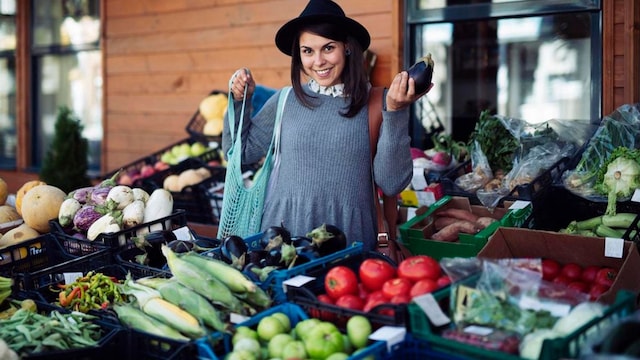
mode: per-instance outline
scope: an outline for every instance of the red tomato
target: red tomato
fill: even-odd
[[[398,276],[410,280],[415,283],[416,282],[423,279],[428,279],[437,280],[441,274],[441,269],[438,261],[426,255],[415,255],[407,258],[400,263],[397,270]]]
[[[558,275],[551,281],[554,283],[561,284],[566,286],[573,281],[569,278],[563,275]]]
[[[382,300],[385,302],[389,300],[383,292],[382,290],[376,290],[378,291],[371,292],[368,296],[366,300],[366,301],[375,300]]]
[[[336,314],[330,311],[324,311],[317,308],[312,308],[309,312],[310,316],[321,320],[328,321],[334,321],[336,318]],[[317,299],[320,303],[333,305],[334,303],[333,299],[326,294],[321,294],[317,296]]]
[[[571,281],[567,286],[567,287],[575,290],[582,293],[588,293],[589,289],[589,285],[586,283],[582,281]]]
[[[436,282],[439,288],[441,288],[451,284],[451,280],[449,276],[447,275],[443,275],[439,277]]]
[[[382,286],[382,291],[385,296],[389,299],[397,295],[408,294],[411,289],[413,284],[410,280],[403,278],[394,278],[392,279],[386,280]]]
[[[411,289],[409,295],[411,298],[431,292],[439,288],[435,280],[428,279],[423,279],[416,282]]]
[[[395,304],[407,304],[411,301],[411,297],[407,294],[400,294],[393,297],[389,300],[390,303]]]
[[[369,292],[366,288],[363,283],[359,283],[358,286],[358,294],[360,298],[365,299],[368,297],[369,293]]]
[[[563,265],[560,271],[560,275],[563,275],[571,280],[576,280],[580,279],[582,271],[582,269],[580,265],[573,263],[570,263]]]
[[[560,273],[560,268],[561,268],[560,264],[556,261],[551,259],[542,259],[541,263],[542,267],[542,275],[544,280],[551,281]]]
[[[596,300],[609,289],[607,287],[600,284],[594,283],[589,290],[589,298],[592,302]]]
[[[388,262],[384,260],[375,258],[364,259],[360,266],[358,273],[360,280],[369,291],[372,291],[381,289],[384,282],[395,277],[396,277],[396,268]]]
[[[348,294],[358,294],[358,280],[354,271],[345,266],[337,266],[332,268],[327,272],[324,283],[326,292],[332,299],[336,300],[342,296]]]
[[[581,275],[581,280],[586,283],[591,283],[595,281],[596,275],[600,267],[593,265],[591,265],[584,268]]]
[[[612,268],[606,267],[599,270],[598,271],[596,275],[595,282],[596,283],[603,286],[604,286],[608,288],[611,287],[617,275],[617,270],[616,270]]]
[[[379,305],[387,303],[388,301],[386,298],[382,297],[377,297],[373,296],[375,297],[369,297],[369,298],[365,303],[362,309],[362,311],[369,313],[373,308],[374,308]]]
[[[336,300],[335,305],[344,308],[355,310],[362,310],[365,301],[358,296],[353,294],[345,294],[340,297]]]

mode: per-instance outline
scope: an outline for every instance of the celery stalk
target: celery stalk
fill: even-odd
[[[624,233],[625,232],[617,229],[614,229],[608,226],[604,225],[601,224],[596,227],[595,232],[598,236],[602,237],[621,238],[623,237]]]
[[[625,229],[629,228],[635,219],[637,215],[632,213],[618,213],[615,215],[606,215],[602,216],[602,224],[612,228],[621,228]]]
[[[603,216],[599,216],[576,222],[576,228],[579,230],[591,230],[595,229],[598,225],[602,224],[602,220]]]

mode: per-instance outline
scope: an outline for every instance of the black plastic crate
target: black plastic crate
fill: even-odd
[[[607,202],[602,202],[590,200],[572,193],[561,185],[555,184],[550,188],[550,194],[543,204],[538,207],[538,211],[535,206],[531,219],[531,223],[525,226],[539,230],[557,231],[565,227],[573,220],[579,221],[602,215],[606,212]],[[640,237],[637,231],[633,234],[633,230],[639,230],[640,207],[640,203],[632,201],[616,202],[616,209],[617,213],[633,213],[638,215],[623,237],[625,240],[634,240],[637,244]]]
[[[222,203],[222,194],[226,173],[226,168],[221,166],[208,166],[206,163],[196,159],[190,159],[177,165],[173,166],[150,177],[143,182],[142,186],[148,191],[163,187],[164,180],[171,175],[177,175],[186,170],[204,167],[211,173],[210,177],[196,184],[188,186],[183,189],[179,192],[171,191],[174,204],[174,209],[181,209],[186,211],[188,221],[205,224],[218,224]]]
[[[129,329],[128,334],[128,341],[129,359],[135,360],[142,359],[182,360],[189,360],[198,359],[198,350],[194,341],[186,342],[174,340],[135,330]]]
[[[81,249],[92,244],[100,244],[112,249],[130,248],[134,246],[133,242],[129,239],[155,230],[173,230],[187,225],[188,220],[185,210],[177,209],[170,215],[157,220],[137,225],[136,226],[113,233],[101,233],[95,240],[91,241],[81,237],[73,236],[78,234],[71,226],[67,227],[62,227],[57,219],[50,221],[51,233],[55,234],[57,238],[65,247]]]
[[[127,331],[122,327],[111,322],[94,319],[93,322],[101,327],[102,335],[96,346],[65,350],[57,350],[26,354],[21,359],[39,360],[54,359],[79,360],[95,359],[104,360],[116,358],[121,359],[134,359],[128,355],[129,336]],[[38,312],[44,314],[49,314],[54,310],[64,314],[71,313],[69,311],[36,299],[32,299],[35,301]],[[27,297],[15,297],[19,300],[23,300]]]
[[[206,146],[209,150],[200,155],[184,159],[179,163],[189,160],[198,160],[204,163],[221,160],[220,153],[220,149],[221,143],[211,142],[196,138],[186,138],[165,147],[155,152],[116,169],[101,176],[104,179],[109,179],[117,173],[116,183],[145,189],[144,184],[144,180],[164,170],[173,164],[158,164],[161,160],[163,154],[178,145],[185,144],[193,145],[194,143],[199,142]],[[141,174],[142,167],[150,167],[154,170],[147,174]],[[129,176],[130,181],[125,181],[123,177],[125,175]],[[135,175],[140,173],[140,176]]]
[[[567,168],[570,158],[568,157],[563,157],[535,178],[532,182],[515,186],[501,201],[508,200],[520,200],[536,202],[540,201],[548,194],[548,190]],[[472,205],[482,205],[475,192],[466,191],[458,186],[454,181],[461,175],[472,171],[470,167],[471,163],[469,159],[453,169],[440,179],[443,189],[444,195],[461,196],[469,198]]]
[[[72,243],[62,243],[58,241],[56,234],[48,233],[19,244],[13,245],[0,250],[0,276],[12,276],[16,274],[36,273],[54,265],[70,262],[75,260],[80,261],[85,258],[95,261],[97,266],[110,262],[110,256],[109,249],[97,243],[95,244],[89,243],[84,246],[80,247]]]
[[[305,272],[305,276],[312,277],[316,279],[299,287],[287,286],[287,297],[288,301],[299,306],[307,313],[313,317],[330,318],[336,320],[338,326],[344,327],[347,319],[354,315],[362,315],[368,318],[374,327],[386,326],[404,326],[408,324],[408,312],[406,304],[393,304],[389,303],[381,304],[375,307],[368,312],[349,309],[334,305],[321,302],[317,299],[317,295],[325,293],[324,282],[328,270],[336,266],[346,266],[358,273],[358,269],[363,260],[370,258],[379,258],[392,263],[386,256],[376,252],[361,252],[361,253],[339,260],[328,263],[324,263],[320,267],[309,269]]]

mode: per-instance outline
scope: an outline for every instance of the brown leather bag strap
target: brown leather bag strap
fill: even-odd
[[[379,193],[374,181],[372,178],[373,184],[374,199],[376,206],[379,237],[378,241],[381,241],[380,234],[387,234],[389,250],[393,260],[397,262],[397,253],[399,249],[405,257],[410,256],[410,251],[396,241],[398,209],[397,208],[397,196],[387,195],[381,192],[382,196],[382,210],[379,204]],[[382,122],[382,103],[385,93],[385,89],[381,87],[373,87],[370,92],[368,107],[369,119],[369,129],[371,153],[372,165],[377,149],[377,143]]]

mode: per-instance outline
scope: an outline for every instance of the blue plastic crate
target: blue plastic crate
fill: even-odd
[[[267,277],[263,282],[255,282],[260,288],[268,292],[276,304],[285,303],[287,299],[283,283],[287,280],[299,275],[305,275],[311,270],[322,269],[331,267],[337,262],[363,253],[363,244],[360,242],[354,242],[351,246],[345,249],[326,256],[320,257],[303,264],[298,265],[288,269],[275,270],[269,273]],[[260,242],[262,233],[246,237],[244,240],[249,250],[261,249]],[[203,253],[204,256],[210,256],[211,252],[215,252],[220,250],[212,250],[208,253]]]
[[[386,360],[394,360],[398,359],[409,360],[421,360],[425,359],[436,360],[465,360],[469,358],[454,356],[456,355],[441,352],[434,350],[428,342],[415,338],[408,332],[403,341],[393,346],[387,354]]]
[[[290,303],[282,303],[260,313],[243,322],[237,324],[237,326],[242,326],[255,327],[264,318],[278,312],[283,312],[290,318],[292,329],[299,322],[309,318],[307,314],[297,305]],[[223,358],[226,353],[230,352],[232,348],[231,341],[231,334],[223,334],[224,344],[224,351],[216,353],[211,347],[206,338],[196,340],[196,344],[198,349],[198,355],[199,359],[219,360]],[[368,358],[380,359],[385,359],[387,355],[386,344],[380,341],[376,341],[349,357],[348,360],[358,360]]]

